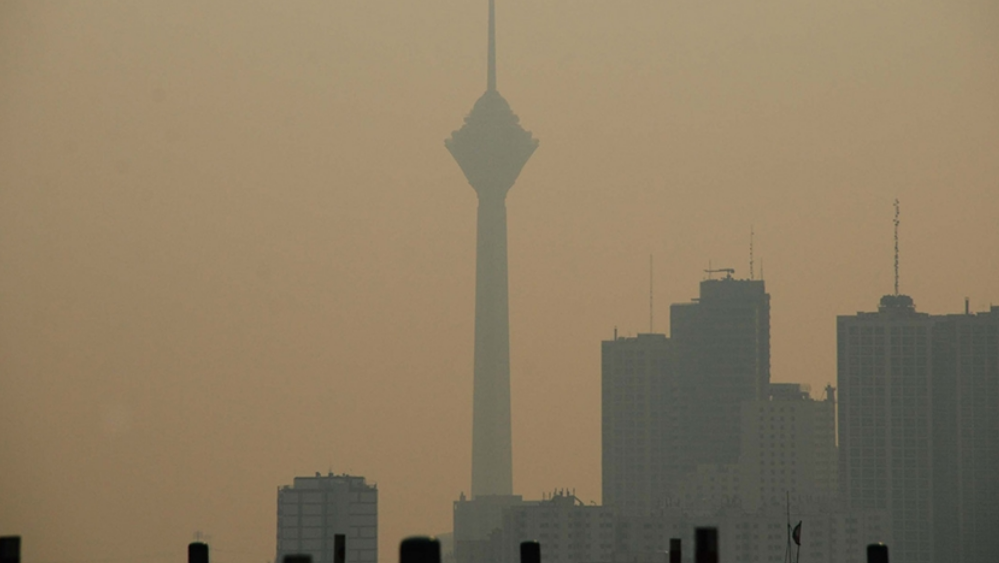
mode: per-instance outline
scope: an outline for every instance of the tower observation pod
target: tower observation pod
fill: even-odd
[[[487,86],[485,93],[476,101],[463,126],[445,141],[445,146],[457,162],[478,197],[473,402],[472,497],[491,495],[512,495],[512,464],[506,210],[505,202],[507,194],[538,145],[530,132],[523,129],[508,103],[497,91],[496,67],[495,0],[489,0]]]

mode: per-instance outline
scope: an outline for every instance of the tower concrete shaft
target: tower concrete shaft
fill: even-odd
[[[520,126],[519,120],[496,88],[494,0],[489,1],[489,24],[487,89],[474,105],[462,128],[452,133],[445,145],[455,159],[478,196],[474,370],[472,471],[472,497],[492,495],[512,495],[512,462],[506,212],[506,196],[539,142]]]
[[[512,495],[512,461],[508,293],[506,204],[503,198],[480,197],[478,205],[477,232],[473,414],[472,472],[472,495]]]

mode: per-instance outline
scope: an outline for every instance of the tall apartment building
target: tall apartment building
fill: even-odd
[[[681,481],[679,503],[686,508],[701,511],[722,510],[731,507],[753,513],[776,508],[783,511],[789,499],[792,506],[803,509],[834,504],[837,496],[837,454],[835,440],[835,389],[826,387],[824,400],[813,400],[804,386],[792,383],[770,384],[770,392],[766,400],[744,402],[741,411],[741,453],[737,464],[701,464]]]
[[[911,299],[906,296],[885,296],[877,312],[838,317],[838,362],[840,450],[840,479],[844,496],[853,507],[861,509],[888,509],[892,516],[896,546],[892,546],[893,556],[904,563],[933,562],[932,448],[930,443],[932,431],[932,319],[928,314],[916,312]]]
[[[277,556],[275,561],[282,561],[285,555],[296,554],[309,554],[315,563],[334,562],[335,535],[342,534],[346,536],[346,563],[377,563],[377,487],[366,483],[364,477],[330,474],[323,476],[317,472],[314,477],[295,477],[292,485],[278,488],[277,545]]]
[[[824,400],[814,400],[802,385],[790,383],[770,384],[770,392],[767,400],[745,402],[742,408],[742,452],[740,459],[743,506],[752,511],[767,507],[784,507],[789,494],[793,506],[812,506],[833,501],[838,493],[837,479],[838,463],[835,436],[835,391],[831,386],[826,388]]]
[[[892,517],[896,545],[892,556],[903,563],[975,563],[994,560],[999,544],[994,525],[999,519],[999,482],[994,468],[999,464],[999,340],[999,308],[974,315],[930,315],[917,312],[911,298],[904,295],[883,296],[877,312],[838,317],[837,331],[839,392],[840,480],[842,493],[854,508],[887,509]]]
[[[740,451],[741,408],[744,401],[766,399],[769,390],[770,376],[770,299],[762,280],[738,280],[729,275],[722,279],[710,279],[700,282],[700,297],[691,303],[671,305],[671,339],[675,352],[678,385],[688,404],[698,406],[690,409],[684,427],[686,454],[693,466],[706,463],[721,464],[737,462]]]
[[[619,337],[602,343],[602,441],[603,503],[629,515],[641,515],[679,502],[689,492],[682,489],[685,478],[697,473],[702,465],[738,464],[741,444],[741,410],[743,403],[769,397],[769,299],[762,281],[727,278],[701,281],[699,298],[690,303],[671,306],[672,337],[659,334],[640,334],[636,337]]]
[[[996,532],[999,519],[999,362],[999,306],[986,313],[938,316],[933,330],[933,385],[934,419],[932,439],[934,446],[934,511],[936,516],[934,541],[941,560],[975,563],[996,560],[999,549],[999,536]]]
[[[675,466],[682,459],[678,456],[680,435],[679,426],[683,404],[678,395],[672,372],[669,341],[663,334],[640,334],[636,337],[619,337],[602,343],[602,487],[603,503],[629,514],[645,514],[658,506],[666,496],[666,488],[680,476]]]

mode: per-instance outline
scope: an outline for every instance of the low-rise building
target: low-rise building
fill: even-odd
[[[333,563],[335,555],[335,536],[341,534],[345,536],[346,559],[348,563],[377,563],[377,511],[378,493],[376,485],[366,483],[365,477],[329,474],[324,476],[317,472],[314,477],[296,477],[291,486],[283,486],[278,489],[277,540],[277,556],[275,561],[282,561],[285,555],[296,554],[306,554],[311,556],[314,563]]]

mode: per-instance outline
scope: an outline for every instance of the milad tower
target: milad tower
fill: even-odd
[[[454,132],[445,144],[478,196],[475,321],[472,463],[471,497],[512,495],[512,456],[507,255],[506,196],[539,143],[529,131],[524,130],[507,102],[497,91],[496,79],[495,1],[489,0],[487,89],[474,105],[462,128]]]

